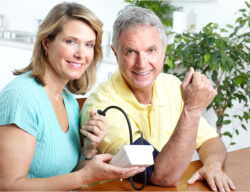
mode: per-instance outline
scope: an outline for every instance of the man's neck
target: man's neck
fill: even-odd
[[[147,90],[141,90],[137,91],[139,90],[135,91],[131,90],[134,95],[139,103],[147,105],[147,104],[151,104],[153,95],[153,88],[151,88]]]

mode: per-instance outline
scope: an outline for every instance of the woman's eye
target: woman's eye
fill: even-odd
[[[66,43],[71,44],[75,44],[75,41],[73,40],[67,40]]]
[[[90,43],[89,44],[88,42],[87,47],[93,48],[94,46],[94,44]]]

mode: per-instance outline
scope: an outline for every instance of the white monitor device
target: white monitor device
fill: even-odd
[[[122,148],[112,159],[109,163],[109,164],[120,167],[127,167],[135,165],[140,166],[149,166],[154,164],[153,153],[154,148],[150,145],[126,145],[122,147]]]

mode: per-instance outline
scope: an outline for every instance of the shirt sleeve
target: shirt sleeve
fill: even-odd
[[[9,90],[2,93],[1,92],[0,99],[0,107],[1,105],[0,114],[0,125],[5,125],[14,124],[18,126],[20,128],[29,133],[35,137],[37,136],[38,128],[38,121],[39,111],[40,113],[38,102],[35,97],[26,90],[22,90],[17,89],[19,90]]]
[[[196,141],[196,145],[195,147],[196,149],[200,147],[203,143],[212,138],[214,138],[218,136],[217,132],[216,132],[215,128],[214,128],[210,126],[205,118],[201,117],[200,119],[198,131]]]
[[[109,153],[114,155],[125,145],[130,144],[130,138],[128,124],[126,119],[122,112],[116,109],[111,108],[113,109],[109,109],[106,113],[105,119],[108,124],[108,133],[98,146],[98,152],[101,153]],[[98,109],[103,110],[106,108],[102,106],[94,106],[90,103],[90,108],[87,103],[87,105],[85,105],[80,115],[80,126],[83,126],[85,122],[89,119],[89,114],[91,109],[92,110],[97,111]],[[141,134],[137,131],[139,130],[133,118],[134,117],[128,116],[131,125],[133,141],[132,142],[139,138]]]

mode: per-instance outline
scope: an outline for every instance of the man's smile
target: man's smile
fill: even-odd
[[[153,71],[151,69],[150,71],[138,73],[139,72],[134,72],[134,71],[132,72],[138,75],[142,75],[143,76],[148,74]]]

